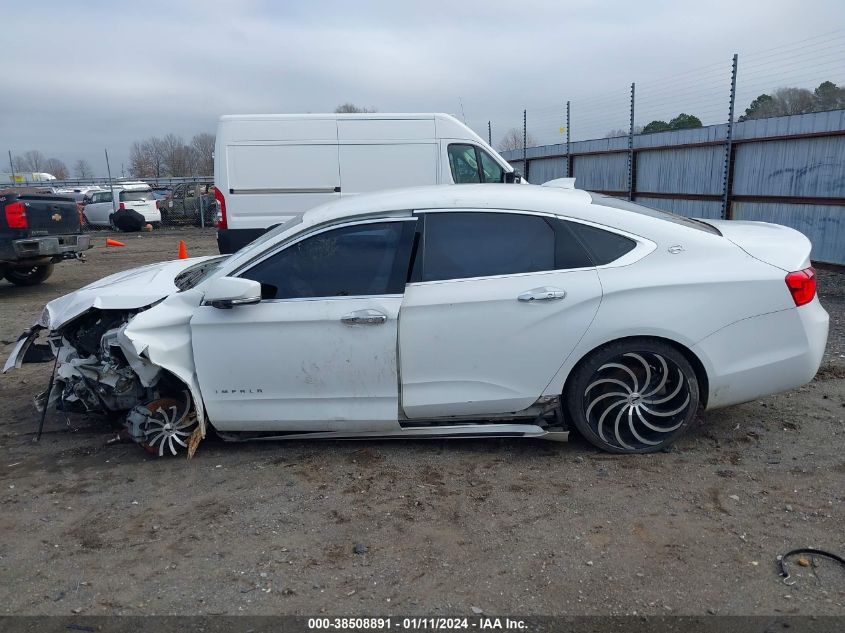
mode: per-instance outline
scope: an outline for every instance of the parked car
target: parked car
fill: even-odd
[[[531,186],[472,185],[411,189],[352,197],[316,208],[266,234],[232,256],[181,260],[120,272],[48,303],[37,323],[20,338],[5,367],[17,366],[41,329],[60,341],[57,389],[49,399],[86,410],[126,413],[126,435],[160,455],[176,452],[205,434],[209,424],[226,440],[346,437],[542,437],[562,440],[573,427],[599,448],[623,454],[666,449],[686,430],[698,408],[715,409],[799,386],[811,380],[820,364],[828,333],[828,315],[818,301],[808,239],[793,229],[767,223],[689,219],[587,191]]]
[[[90,200],[83,207],[84,218],[91,226],[111,226],[111,215],[118,209],[133,209],[142,215],[147,222],[155,226],[160,225],[161,221],[160,203],[155,198],[149,185],[139,182],[123,182],[113,187],[114,195],[114,203],[111,190],[95,191],[90,194]]]
[[[0,192],[0,275],[10,282],[20,286],[36,285],[46,280],[53,272],[54,264],[68,258],[78,258],[91,246],[89,236],[83,233],[75,201],[62,196],[23,194],[7,190]]]
[[[260,235],[269,227],[281,224],[315,206],[352,194],[419,185],[516,182],[522,180],[499,154],[464,124],[445,114],[366,114],[269,115],[231,115],[221,117],[217,129],[214,170],[218,208],[218,246],[221,253],[232,253]]]
[[[217,212],[217,204],[214,193],[214,185],[210,183],[194,183],[181,183],[175,186],[166,199],[160,201],[160,206],[163,222],[167,224],[188,223],[198,226],[213,226]]]

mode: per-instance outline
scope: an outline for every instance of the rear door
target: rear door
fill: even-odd
[[[423,231],[411,279],[405,293],[400,316],[400,341],[402,408],[408,418],[429,418],[460,415],[479,415],[519,411],[533,405],[591,324],[601,300],[601,286],[592,262],[562,220],[541,214],[483,211],[434,211],[423,214]]]
[[[114,211],[111,191],[100,191],[91,193],[91,202],[85,206],[83,213],[90,224],[97,225],[109,225],[109,217]]]

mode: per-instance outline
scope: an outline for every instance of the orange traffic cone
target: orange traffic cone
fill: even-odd
[[[180,240],[179,246],[178,257],[180,259],[187,259],[188,257],[187,251],[184,240]]]
[[[121,247],[125,246],[125,244],[119,241],[113,239],[107,238],[106,241],[106,246],[109,247]]]

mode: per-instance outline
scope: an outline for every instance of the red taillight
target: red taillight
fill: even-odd
[[[800,306],[809,303],[814,298],[816,291],[816,274],[813,267],[809,267],[800,271],[791,272],[786,275],[785,281],[791,293],[796,306]]]
[[[217,229],[227,229],[227,219],[225,198],[222,192],[216,187],[214,187],[214,195],[218,205],[218,212]]]
[[[9,228],[16,229],[24,229],[28,228],[28,223],[24,203],[17,201],[9,204],[5,206],[5,212],[6,222]]]
[[[120,202],[119,205],[119,210],[125,210],[125,204],[122,202]]]
[[[159,210],[160,208],[160,202],[157,198],[155,201],[155,203],[156,209]]]

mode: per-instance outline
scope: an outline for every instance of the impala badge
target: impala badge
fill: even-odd
[[[56,222],[60,222],[62,220],[62,216],[60,213],[56,213],[51,216],[52,220]]]

